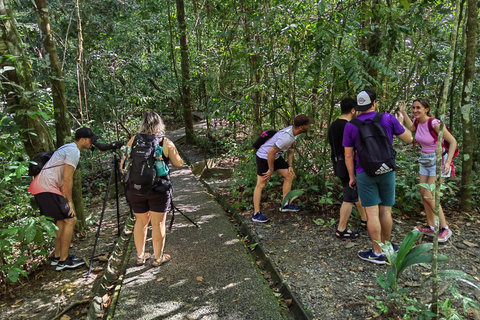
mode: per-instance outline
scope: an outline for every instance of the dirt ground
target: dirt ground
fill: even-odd
[[[388,266],[380,266],[360,260],[357,256],[358,251],[370,248],[371,244],[366,230],[361,228],[358,218],[351,217],[350,228],[361,232],[362,236],[355,240],[339,240],[335,236],[339,205],[326,206],[321,210],[305,207],[299,213],[279,212],[277,202],[263,203],[263,213],[271,220],[266,224],[252,223],[250,218],[251,212],[240,212],[263,248],[292,290],[314,319],[387,319],[380,314],[375,302],[366,297],[373,296],[380,302],[384,301],[386,294],[377,283],[376,275],[386,272]],[[64,320],[84,318],[95,282],[106,264],[106,259],[113,247],[117,232],[116,210],[113,201],[107,208],[96,251],[91,278],[86,278],[88,266],[74,270],[57,272],[47,263],[21,284],[4,288],[0,294],[0,319],[53,319],[64,309],[73,306],[63,317],[57,317]],[[473,276],[479,282],[478,269],[480,265],[480,243],[476,233],[480,228],[479,212],[469,214],[451,211],[445,211],[454,234],[447,243],[440,245],[440,252],[451,259],[447,262],[440,264],[439,268],[461,270]],[[408,296],[423,300],[429,300],[430,283],[422,283],[431,272],[429,265],[418,265],[408,269],[401,278],[401,285],[412,291]],[[394,214],[393,242],[399,244],[407,232],[425,222],[425,216],[419,213]],[[94,224],[87,231],[87,237],[83,239],[76,238],[72,251],[83,258],[90,259],[98,226]],[[451,281],[440,285],[442,291],[441,300],[452,297],[447,285],[454,282],[460,293],[480,303],[480,292],[458,281]],[[230,198],[226,185],[234,183],[228,179],[218,180],[207,181],[232,204],[238,199]],[[193,162],[204,159],[204,152],[196,148],[186,148],[179,144],[182,151]],[[480,319],[477,311],[470,309],[464,319]],[[87,209],[100,217],[102,206],[98,205]],[[224,160],[221,166],[234,167],[234,163]],[[281,186],[275,190],[280,198]],[[119,212],[128,212],[125,207]],[[396,315],[399,320],[403,314]],[[461,309],[456,301],[455,306]]]
[[[281,194],[281,186],[277,186],[278,201],[262,202],[262,212],[271,220],[266,223],[252,223],[250,211],[240,212],[240,214],[284,279],[314,319],[387,319],[376,306],[377,301],[384,302],[387,292],[380,287],[376,279],[377,275],[386,273],[388,266],[369,263],[358,258],[357,253],[371,248],[371,242],[366,228],[361,226],[359,217],[352,215],[349,224],[350,229],[360,231],[361,237],[354,240],[341,240],[334,237],[338,222],[340,203],[324,206],[320,212],[317,208],[305,207],[298,213],[278,211]],[[480,283],[479,273],[480,263],[480,242],[476,234],[480,226],[479,212],[468,214],[445,209],[453,234],[448,242],[439,245],[439,253],[446,255],[450,260],[439,264],[439,270],[461,270],[475,278],[477,287]],[[431,268],[427,263],[410,267],[401,277],[399,285],[409,290],[408,297],[426,302],[430,300],[431,281],[424,282],[431,273]],[[392,243],[400,244],[406,234],[416,226],[424,225],[426,220],[425,214],[421,211],[419,202],[419,211],[393,215]],[[455,284],[460,293],[480,303],[480,290],[476,290],[460,281],[448,279],[440,284],[440,300],[452,299],[457,310],[462,314],[460,301],[453,299],[450,289],[450,284]],[[208,183],[231,204],[239,200],[232,198],[227,188],[235,182],[226,179],[208,179]],[[183,151],[192,162],[203,160],[203,156],[192,148]],[[464,319],[480,319],[478,310],[469,309],[464,315]],[[236,164],[222,160],[218,166],[234,168]],[[430,238],[422,237],[419,242],[431,242]],[[403,312],[395,316],[399,319],[403,316]],[[367,296],[375,297],[376,300],[368,299]]]
[[[85,318],[95,284],[106,266],[107,260],[117,238],[117,217],[115,201],[110,201],[107,205],[101,227],[93,261],[91,273],[87,278],[91,258],[98,229],[98,223],[91,225],[85,232],[86,236],[82,238],[76,236],[70,252],[86,260],[86,265],[72,270],[55,271],[55,267],[49,265],[47,261],[25,280],[20,284],[3,287],[0,296],[0,319],[38,319],[53,320],[68,307],[69,311],[57,318],[64,320]],[[102,204],[85,209],[93,214],[99,219],[101,214]],[[120,227],[126,218],[123,214],[120,218]],[[120,213],[128,212],[126,207],[122,207]]]

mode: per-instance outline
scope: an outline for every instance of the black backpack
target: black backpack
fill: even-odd
[[[54,151],[46,151],[48,152],[43,152],[36,155],[32,158],[29,165],[28,174],[30,176],[35,176],[39,174],[42,170],[44,166],[50,159],[54,153]],[[47,167],[49,168],[44,168],[47,169],[52,167]]]
[[[276,130],[271,129],[263,132],[256,140],[252,145],[254,149],[254,150],[258,150],[261,146],[274,136],[277,132]]]
[[[159,140],[155,135],[141,134],[137,134],[132,144],[130,157],[126,175],[124,180],[127,186],[131,189],[134,194],[142,196],[148,195],[156,185],[157,179],[155,161],[155,149],[159,144]]]
[[[373,119],[367,119],[363,122],[355,118],[350,121],[353,124],[358,127],[357,152],[360,166],[363,168],[367,175],[374,177],[396,170],[395,157],[396,153],[390,140],[384,128],[380,123],[383,113],[377,113]]]

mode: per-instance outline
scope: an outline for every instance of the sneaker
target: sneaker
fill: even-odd
[[[392,243],[392,245],[394,252],[398,252],[399,250],[399,246]]]
[[[418,227],[414,228],[417,230],[421,233],[425,235],[432,236],[434,235],[434,228],[428,225],[420,227]]]
[[[287,204],[282,208],[281,206],[280,210],[281,212],[285,212],[289,211],[293,212],[297,212],[301,209],[299,208],[301,207],[293,205],[288,203],[289,204]]]
[[[362,259],[363,260],[377,264],[386,264],[387,259],[385,255],[385,254],[382,253],[382,254],[378,256],[375,254],[373,249],[370,249],[370,250],[363,252],[358,252],[358,257]]]
[[[443,243],[445,242],[451,237],[452,233],[452,232],[450,228],[446,229],[447,228],[441,228],[439,232],[438,241],[439,242]]]
[[[252,215],[252,221],[257,222],[259,222],[264,223],[268,221],[269,219],[262,214],[261,211],[258,212]]]
[[[56,271],[60,271],[64,269],[73,269],[85,264],[86,263],[82,260],[74,260],[69,257],[64,261],[59,261],[56,267]]]
[[[56,266],[60,260],[59,256],[58,258],[54,257],[50,257],[50,265],[52,266]],[[83,260],[78,257],[74,255],[69,255],[68,258],[69,258],[76,261],[80,261]]]

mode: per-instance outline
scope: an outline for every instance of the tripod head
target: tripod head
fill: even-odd
[[[95,146],[98,150],[102,151],[115,150],[116,150],[121,148],[124,144],[124,142],[122,141],[118,141],[110,143],[102,143],[97,141],[93,141],[92,144],[91,150],[93,151],[95,150]]]

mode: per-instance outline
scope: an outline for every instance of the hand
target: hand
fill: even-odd
[[[296,177],[295,173],[293,169],[293,167],[289,166],[288,169],[289,176],[290,175],[294,177]]]
[[[406,105],[404,100],[401,100],[399,103],[399,111],[403,113],[404,112],[406,112]]]
[[[354,177],[350,177],[350,179],[349,184],[350,188],[354,189],[356,186],[356,178]]]
[[[68,216],[71,217],[75,217],[75,213],[73,207],[74,209],[73,202],[69,201],[71,202],[68,202],[69,207],[70,209],[68,213]]]
[[[444,164],[442,169],[442,173],[445,175],[446,175],[450,172],[451,166],[451,162],[448,162]]]
[[[273,171],[268,170],[268,171],[262,174],[262,175],[264,178],[264,179],[268,181],[270,178],[273,172]]]
[[[404,117],[402,113],[400,112],[398,112],[396,117],[400,124],[403,124],[404,120]]]

